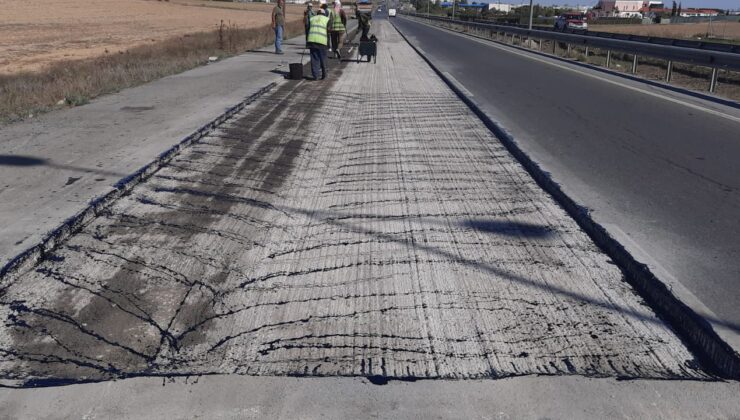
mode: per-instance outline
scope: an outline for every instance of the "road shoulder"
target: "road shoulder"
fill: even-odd
[[[405,382],[393,381],[381,386],[373,384],[366,378],[316,378],[260,377],[226,375],[218,376],[167,378],[146,378],[38,389],[0,389],[0,405],[6,418],[110,418],[133,419],[188,418],[330,418],[482,418],[489,419],[546,418],[581,419],[604,418],[640,418],[663,419],[690,418],[733,418],[740,410],[737,396],[740,392],[740,385],[736,382],[648,381],[623,381],[574,377],[531,376],[498,380],[430,381]]]
[[[14,124],[3,128],[0,135],[0,222],[0,268],[24,251],[38,244],[51,231],[57,228],[66,220],[86,209],[91,201],[113,191],[116,184],[151,162],[164,152],[267,85],[281,80],[289,61],[298,61],[303,45],[303,36],[286,41],[286,54],[281,56],[270,53],[272,46],[247,53],[100,98],[85,106],[50,113],[31,121]]]

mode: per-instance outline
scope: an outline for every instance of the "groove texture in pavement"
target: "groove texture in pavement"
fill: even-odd
[[[380,375],[392,377],[447,378],[496,377],[531,374],[557,374],[657,378],[704,378],[686,347],[625,283],[619,270],[536,184],[476,117],[450,91],[386,22],[378,22],[379,56],[377,65],[348,63],[325,83],[291,82],[246,109],[217,132],[192,146],[62,246],[35,270],[6,285],[0,304],[0,375],[6,382],[26,384],[105,379],[135,375],[230,373],[262,375]]]

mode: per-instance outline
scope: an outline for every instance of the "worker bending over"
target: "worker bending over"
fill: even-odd
[[[361,36],[360,41],[368,41],[369,39],[368,37],[372,18],[371,13],[367,12],[361,12],[359,8],[356,6],[355,10],[359,28],[361,31]]]

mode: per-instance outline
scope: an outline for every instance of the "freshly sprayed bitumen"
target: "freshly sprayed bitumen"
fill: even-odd
[[[35,384],[106,379],[125,376],[230,373],[258,375],[358,375],[379,378],[462,378],[541,374],[574,374],[639,378],[706,378],[685,346],[624,281],[622,273],[535,182],[484,126],[385,22],[380,22],[378,64],[349,64],[325,82],[291,82],[249,107],[214,134],[193,145],[65,243],[47,260],[9,285],[1,299],[0,374],[6,383]]]

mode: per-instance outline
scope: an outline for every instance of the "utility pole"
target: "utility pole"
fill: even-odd
[[[430,13],[430,8],[431,0],[427,0],[427,13],[428,17]]]
[[[530,8],[528,29],[531,30],[532,30],[533,22],[533,0],[530,0],[530,3],[529,8]]]
[[[452,17],[453,21],[455,18],[455,10],[456,0],[453,0]]]

